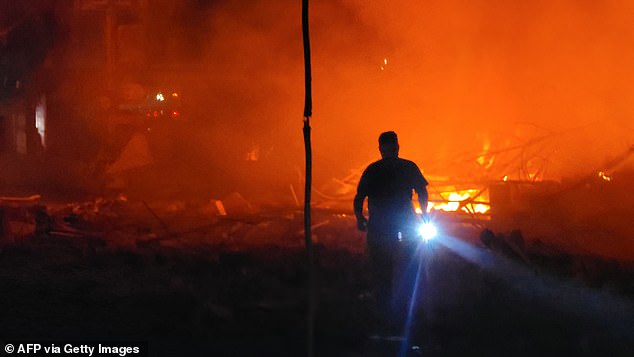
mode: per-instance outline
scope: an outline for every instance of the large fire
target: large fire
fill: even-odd
[[[490,209],[489,195],[487,190],[471,189],[436,192],[431,192],[429,200],[426,209],[427,212],[435,211],[454,212],[461,211],[470,214],[487,214]],[[424,213],[416,195],[413,200],[415,210],[418,215]]]

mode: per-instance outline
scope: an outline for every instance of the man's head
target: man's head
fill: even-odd
[[[379,136],[379,148],[382,158],[398,157],[399,147],[397,135],[394,131],[390,131],[384,132]]]

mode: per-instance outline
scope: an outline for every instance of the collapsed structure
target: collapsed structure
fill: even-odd
[[[543,153],[543,147],[551,137],[545,137],[500,151],[486,151],[457,158],[444,164],[445,172],[457,171],[450,166],[464,165],[470,162],[481,166],[485,174],[479,177],[469,172],[470,179],[459,179],[430,174],[444,171],[440,164],[424,172],[430,182],[428,212],[454,229],[460,226],[471,226],[480,231],[485,228],[505,234],[518,229],[531,241],[542,240],[576,253],[592,253],[622,259],[634,259],[633,229],[628,218],[634,216],[634,209],[631,201],[634,178],[634,145],[605,163],[602,168],[589,168],[584,176],[558,180],[546,179],[549,161],[539,158],[536,153]],[[357,169],[342,179],[334,179],[321,189],[316,191],[321,200],[320,207],[346,209],[350,204],[363,169]],[[418,213],[423,212],[415,197],[413,203]]]

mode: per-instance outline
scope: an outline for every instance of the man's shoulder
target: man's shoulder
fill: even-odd
[[[413,161],[405,159],[398,157],[400,158],[381,159],[369,164],[365,170],[366,171],[380,170],[386,168],[393,168],[401,166],[402,167],[418,167]]]
[[[425,178],[424,178],[420,169],[416,163],[412,161],[406,159],[402,159],[402,166],[406,168],[406,171],[410,177],[413,177],[417,179],[421,176],[426,186],[427,182]]]
[[[410,169],[414,169],[418,170],[419,169],[417,164],[414,162],[410,160],[401,158],[398,158],[399,162],[399,165],[406,167]]]
[[[378,169],[379,168],[383,165],[382,162],[382,160],[378,160],[368,165],[365,170],[366,172]]]
[[[416,163],[410,160],[402,158],[398,158],[401,162],[402,163],[406,165],[410,165],[417,166]]]

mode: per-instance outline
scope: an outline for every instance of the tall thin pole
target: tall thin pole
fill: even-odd
[[[304,223],[305,243],[308,261],[308,297],[307,320],[307,356],[310,357],[314,356],[314,327],[316,298],[314,256],[312,240],[311,223],[311,197],[312,175],[312,160],[311,135],[310,119],[312,115],[312,102],[310,44],[309,29],[308,0],[302,0],[302,26],[304,57],[305,81],[305,94],[304,111],[303,115],[304,119],[303,133],[305,148],[305,159],[306,163],[305,184]]]
[[[304,51],[305,84],[305,94],[304,117],[305,126],[310,127],[309,122],[312,115],[312,89],[311,84],[312,80],[311,73],[311,66],[310,43],[309,28],[308,5],[308,0],[303,0],[302,13],[302,27]]]
[[[115,21],[116,21],[115,5],[113,0],[109,0],[106,4],[105,15],[104,37],[106,57],[106,79],[108,90],[112,90],[114,85],[114,73],[116,44],[116,25]]]

